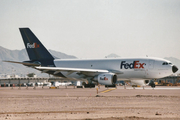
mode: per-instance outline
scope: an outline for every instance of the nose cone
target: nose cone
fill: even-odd
[[[178,70],[178,68],[174,65],[173,64],[172,69],[173,73],[176,73]]]

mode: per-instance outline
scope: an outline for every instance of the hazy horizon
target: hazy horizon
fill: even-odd
[[[69,55],[73,55],[79,58],[103,58],[112,53],[116,54],[122,57],[140,57],[148,55],[150,57],[158,57],[162,58],[167,57],[174,57],[180,59],[180,49],[179,45],[180,41],[180,0],[151,0],[147,1],[141,0],[134,1],[130,0],[94,0],[90,1],[78,0],[63,1],[55,0],[52,1],[48,0],[7,0],[0,0],[0,38],[1,46],[13,50],[20,50],[25,48],[18,28],[29,27],[46,48],[65,53]]]

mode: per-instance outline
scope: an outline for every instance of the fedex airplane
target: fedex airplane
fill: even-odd
[[[85,86],[91,85],[92,82],[98,82],[99,84],[108,85],[115,85],[116,81],[125,80],[127,80],[137,84],[141,83],[141,84],[152,79],[156,79],[165,77],[177,72],[178,68],[169,61],[164,59],[158,58],[149,57],[133,58],[117,58],[111,59],[107,58],[103,59],[58,59],[49,53],[48,51],[33,33],[29,28],[19,28],[20,32],[30,60],[28,61],[19,62],[13,61],[4,61],[7,62],[22,64],[29,67],[42,71],[43,73],[47,73],[56,76],[71,80],[79,80],[88,81],[88,84]]]

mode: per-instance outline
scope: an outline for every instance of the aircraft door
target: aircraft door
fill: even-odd
[[[145,77],[148,78],[148,79],[153,77],[153,72],[155,61],[153,60],[149,60],[148,63],[148,67],[145,71]]]
[[[150,70],[154,69],[154,60],[149,60],[149,68]]]

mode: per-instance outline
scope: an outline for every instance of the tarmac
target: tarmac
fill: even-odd
[[[108,88],[108,89],[103,86],[94,88],[75,88],[72,86],[68,86],[66,89],[63,85],[58,89],[50,89],[47,87],[36,87],[35,89],[29,86],[27,90],[26,87],[0,87],[0,120],[5,120],[9,119],[14,120],[51,120],[67,120],[65,119],[74,120],[110,120],[108,119],[115,120],[152,120],[156,119],[161,120],[180,120],[180,86],[158,86],[153,89],[149,86],[144,87],[139,87],[133,88],[130,86],[119,86],[116,88]]]

